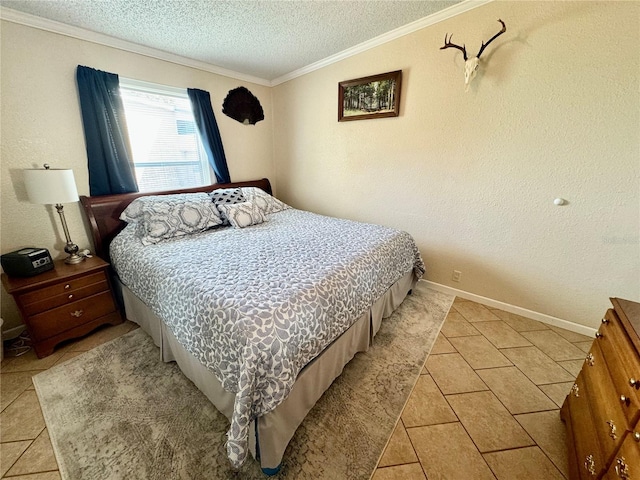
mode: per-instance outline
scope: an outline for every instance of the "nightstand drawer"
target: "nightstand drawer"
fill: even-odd
[[[83,298],[102,292],[109,291],[109,283],[105,280],[81,288],[77,288],[56,296],[44,299],[44,300],[28,304],[24,308],[27,315],[31,316],[51,309],[57,307],[74,302]]]
[[[59,282],[53,285],[19,295],[18,301],[24,306],[33,303],[42,301],[58,295],[67,294],[71,293],[80,288],[107,280],[104,270],[98,272],[68,280]]]
[[[56,308],[40,314],[30,317],[29,321],[32,326],[32,332],[36,332],[38,337],[33,340],[39,341],[59,334],[65,331],[88,322],[112,312],[116,310],[110,290],[105,292],[91,296],[73,303]]]

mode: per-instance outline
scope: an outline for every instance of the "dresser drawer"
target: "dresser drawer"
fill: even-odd
[[[573,433],[577,461],[581,479],[594,479],[603,472],[605,465],[605,459],[602,453],[597,434],[588,399],[588,392],[584,380],[582,371],[578,376],[573,387],[568,395],[569,409],[571,420],[571,429]]]
[[[633,385],[640,385],[640,362],[630,340],[626,334],[617,315],[614,310],[608,310],[599,329],[596,341],[603,354],[624,413],[630,425],[634,425],[640,417],[640,391]]]
[[[96,283],[86,286],[74,289],[59,295],[54,296],[43,300],[25,305],[24,308],[26,314],[31,316],[51,309],[60,306],[71,303],[86,297],[105,291],[109,291],[109,284],[105,279]]]
[[[18,300],[25,307],[30,304],[42,301],[58,295],[67,294],[71,293],[83,287],[103,281],[108,281],[104,270],[86,275],[69,280],[64,280],[46,287],[19,295]]]
[[[619,450],[612,461],[609,469],[605,478],[608,480],[631,480],[640,479],[640,443],[635,439],[634,435],[630,433],[626,437]]]
[[[588,391],[591,412],[605,460],[609,459],[621,444],[626,431],[630,427],[623,411],[623,405],[611,378],[608,368],[598,342],[593,342],[589,353],[582,369],[582,373]]]
[[[37,341],[43,340],[100,317],[112,312],[116,310],[110,290],[66,305],[30,317],[29,321],[32,326],[32,332],[37,332]]]

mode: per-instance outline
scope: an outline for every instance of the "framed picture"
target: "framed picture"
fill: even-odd
[[[338,103],[338,121],[345,121],[380,118],[398,116],[399,112],[402,70],[390,72],[357,79],[339,82]]]

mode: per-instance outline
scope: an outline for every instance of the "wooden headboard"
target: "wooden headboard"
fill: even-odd
[[[80,196],[80,200],[83,206],[90,228],[94,245],[95,254],[109,262],[109,245],[111,241],[127,224],[119,218],[123,210],[135,199],[142,196],[155,195],[162,195],[182,193],[210,192],[216,189],[242,187],[257,187],[272,195],[271,185],[268,179],[264,178],[259,180],[211,185],[187,189],[158,192],[118,194],[92,197],[88,196]]]

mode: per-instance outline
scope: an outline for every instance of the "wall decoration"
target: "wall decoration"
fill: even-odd
[[[264,111],[258,99],[245,87],[239,87],[229,92],[223,103],[223,113],[228,116],[246,125],[254,125],[259,121],[264,120]]]
[[[402,70],[390,72],[357,79],[339,82],[338,103],[338,121],[346,121],[390,117],[399,116]]]
[[[506,31],[505,23],[500,19],[497,20],[502,24],[502,28],[499,32],[489,39],[487,43],[482,42],[481,47],[477,55],[472,58],[468,59],[465,45],[461,46],[451,43],[452,35],[450,35],[447,41],[447,34],[445,34],[445,41],[444,46],[440,47],[440,49],[455,48],[462,51],[465,62],[465,69],[464,73],[465,79],[465,91],[468,91],[470,82],[475,78],[479,65],[479,59],[485,48],[495,39]]]

